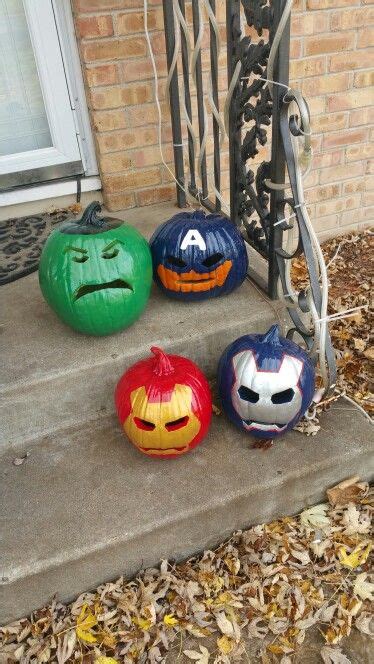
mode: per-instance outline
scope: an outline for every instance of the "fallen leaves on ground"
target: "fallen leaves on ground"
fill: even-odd
[[[363,307],[351,317],[328,323],[333,345],[336,352],[338,373],[337,391],[351,398],[369,414],[374,415],[374,397],[371,386],[372,365],[374,358],[374,347],[372,334],[373,326],[373,317],[370,299],[374,283],[374,242],[373,233],[369,230],[334,238],[322,244],[322,248],[328,269],[329,287],[329,315],[357,307]],[[297,290],[305,288],[308,284],[307,272],[304,258],[301,256],[293,260],[292,271],[292,280]],[[297,428],[308,435],[314,435],[318,430],[318,416],[310,422],[303,420]]]
[[[86,664],[157,664],[164,662],[192,661],[201,664],[226,664],[248,660],[245,645],[251,638],[258,641],[258,662],[291,664],[309,628],[318,627],[326,642],[319,655],[326,664],[350,664],[340,647],[354,626],[364,634],[372,636],[374,632],[374,579],[370,573],[371,531],[374,491],[355,476],[328,490],[327,501],[307,509],[297,516],[284,518],[237,533],[215,550],[180,564],[163,561],[158,569],[148,569],[131,582],[122,578],[102,585],[94,592],[81,594],[70,606],[56,601],[24,618],[0,629],[0,664],[55,662],[82,662]]]

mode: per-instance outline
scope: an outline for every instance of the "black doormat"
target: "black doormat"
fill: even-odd
[[[42,249],[47,238],[55,225],[69,218],[74,218],[74,212],[68,208],[50,213],[45,213],[0,221],[0,285],[10,283],[37,270]]]

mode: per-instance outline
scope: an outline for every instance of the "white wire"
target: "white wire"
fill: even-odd
[[[156,64],[151,42],[148,27],[148,0],[143,0],[144,18],[144,29],[146,41],[147,43],[153,71],[154,78],[155,100],[158,113],[158,142],[161,159],[164,166],[170,174],[177,185],[185,192],[185,188],[179,181],[166,162],[163,154],[162,137],[162,115],[159,97],[159,84]]]

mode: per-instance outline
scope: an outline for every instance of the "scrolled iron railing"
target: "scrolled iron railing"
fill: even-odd
[[[299,334],[304,340],[312,357],[319,361],[326,394],[334,385],[336,376],[335,359],[327,324],[327,278],[322,253],[308,215],[303,192],[301,162],[296,142],[300,136],[304,142],[302,157],[310,161],[311,154],[308,106],[300,93],[289,88],[290,0],[231,0],[226,2],[226,29],[228,88],[223,123],[219,107],[219,59],[220,43],[215,0],[192,0],[192,26],[187,26],[185,0],[163,0],[168,72],[168,93],[171,113],[177,198],[180,208],[193,201],[211,211],[227,212],[233,222],[239,226],[247,244],[266,262],[267,279],[252,270],[250,277],[262,287],[271,298],[280,298],[287,308],[293,324],[287,336]],[[294,290],[291,278],[291,260],[300,254],[304,254],[309,277],[309,287],[299,293]],[[225,128],[229,143],[230,206],[222,198],[221,146]],[[208,28],[210,37],[210,66],[208,79],[202,67],[202,38]],[[208,130],[209,111],[211,116],[213,143],[213,175],[207,171],[206,141]],[[260,148],[269,141],[271,145],[271,157],[254,167],[253,162]],[[192,118],[191,87],[196,89],[196,118]],[[178,74],[178,63],[181,63],[183,85],[181,90]],[[299,234],[295,246],[291,240],[291,230]],[[187,146],[183,146],[183,137],[187,132]],[[290,208],[293,212],[286,217],[285,208]],[[287,169],[289,183],[285,182]],[[195,135],[194,122],[198,129]]]

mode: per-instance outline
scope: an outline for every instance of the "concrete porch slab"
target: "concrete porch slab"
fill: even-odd
[[[252,438],[239,432],[222,416],[215,416],[208,438],[190,454],[172,461],[154,460],[143,456],[125,440],[115,417],[41,439],[19,450],[31,453],[21,466],[13,466],[14,455],[8,448],[0,459],[1,525],[0,623],[5,623],[25,614],[49,601],[56,592],[61,600],[68,600],[79,593],[122,574],[132,575],[143,567],[155,564],[163,557],[179,559],[214,545],[234,530],[292,513],[323,499],[327,487],[355,473],[367,480],[373,471],[372,427],[360,414],[342,401],[321,417],[322,429],[316,437],[309,438],[295,431],[276,442],[270,451],[251,450]]]
[[[26,440],[86,421],[105,416],[113,412],[113,392],[116,382],[127,367],[148,353],[151,345],[159,345],[167,351],[186,355],[198,363],[209,376],[215,375],[217,361],[225,346],[237,337],[248,332],[263,332],[276,320],[275,307],[247,281],[230,296],[199,303],[182,303],[167,298],[154,286],[148,306],[140,320],[123,332],[107,337],[91,337],[79,334],[63,324],[45,302],[40,290],[36,273],[1,288],[0,293],[1,302],[0,349],[3,362],[0,383],[0,418],[2,422],[0,448],[10,445],[17,445]],[[134,224],[148,237],[159,223],[176,212],[176,208],[168,204],[115,214]]]

